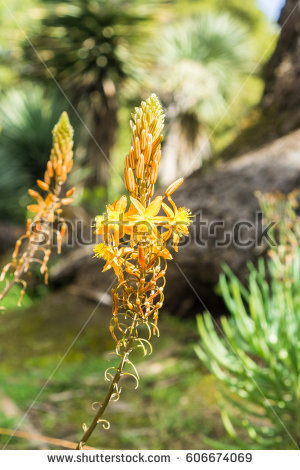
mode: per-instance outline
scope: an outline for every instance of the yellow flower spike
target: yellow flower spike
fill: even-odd
[[[168,206],[164,203],[162,203],[162,207],[168,217],[165,220],[164,227],[169,230],[163,235],[166,240],[173,234],[173,246],[176,252],[178,250],[178,246],[179,240],[181,236],[185,236],[189,235],[188,228],[191,222],[192,217],[193,217],[189,209],[183,207],[181,208],[177,208],[173,200],[169,197],[168,199],[172,205],[174,210],[173,210]]]
[[[68,191],[65,197],[62,197],[62,184],[66,181],[67,175],[71,170],[73,162],[73,154],[72,150],[73,144],[73,130],[69,122],[67,113],[63,113],[53,130],[53,142],[49,160],[44,175],[44,180],[37,179],[37,187],[46,192],[46,196],[43,196],[38,192],[29,188],[28,194],[35,200],[35,204],[29,204],[27,207],[28,211],[35,213],[33,219],[27,219],[26,230],[25,235],[22,235],[16,243],[16,249],[13,255],[13,263],[10,263],[12,278],[8,283],[0,295],[0,301],[5,297],[12,287],[16,284],[22,285],[22,289],[19,304],[27,286],[30,275],[31,265],[36,262],[41,263],[41,271],[44,275],[44,280],[46,283],[48,274],[47,265],[51,252],[51,244],[53,240],[53,231],[57,234],[57,244],[58,252],[60,252],[61,234],[58,234],[57,229],[53,227],[53,224],[58,224],[63,226],[64,221],[61,206],[69,204],[72,200],[69,196],[73,194],[74,188]],[[4,271],[2,278],[6,276],[6,271]],[[42,243],[42,238],[47,241]]]
[[[188,227],[191,221],[191,214],[187,208],[177,208],[170,196],[183,183],[181,177],[166,189],[165,197],[158,196],[151,200],[154,193],[154,185],[157,179],[161,154],[162,131],[164,123],[164,114],[157,96],[153,94],[147,100],[142,102],[140,107],[136,107],[130,123],[132,134],[130,149],[125,159],[124,182],[130,196],[130,206],[126,213],[125,195],[107,207],[104,215],[96,217],[96,233],[104,235],[104,242],[95,247],[95,256],[105,259],[104,271],[113,268],[117,279],[112,291],[113,295],[113,316],[110,329],[113,338],[116,342],[116,353],[121,358],[114,377],[110,372],[105,376],[111,378],[111,385],[101,407],[79,443],[78,448],[89,439],[112,397],[120,397],[119,380],[123,374],[130,374],[134,368],[133,376],[138,380],[136,369],[128,358],[132,350],[141,347],[145,355],[153,349],[150,342],[152,334],[158,334],[157,324],[159,311],[163,304],[167,261],[173,258],[166,246],[167,240],[173,235],[173,246],[177,252],[180,236],[188,234]],[[166,196],[170,205],[162,201]],[[131,372],[123,371],[131,365]],[[144,337],[145,330],[149,334]],[[122,238],[123,233],[128,237]],[[159,213],[163,208],[163,214]]]
[[[159,164],[159,159],[160,145],[163,138],[161,134],[164,122],[164,116],[162,108],[157,96],[153,94],[139,107],[135,108],[135,113],[132,115],[133,119],[130,123],[133,134],[132,144],[129,153],[129,157],[130,167],[135,171],[133,174],[135,180],[134,191],[132,189],[134,184],[129,184],[128,173],[124,174],[125,185],[131,194],[135,191],[137,192],[136,196],[140,197],[143,204],[145,205],[150,196],[151,192],[150,187],[151,183],[149,178],[154,160]],[[158,173],[158,167],[156,164],[155,172]],[[154,180],[154,176],[152,171],[152,180]]]
[[[118,255],[118,250],[108,246],[103,243],[99,243],[101,244],[96,245],[94,249],[95,257],[105,259],[106,263],[103,268],[103,272],[104,272],[112,268],[117,276],[119,275],[119,268],[120,270]]]

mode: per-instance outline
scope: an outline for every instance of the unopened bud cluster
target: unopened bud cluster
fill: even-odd
[[[75,187],[66,192],[65,197],[61,197],[62,185],[66,182],[67,176],[71,171],[73,164],[73,130],[69,122],[68,115],[64,112],[55,126],[53,130],[53,144],[49,160],[45,171],[43,180],[37,180],[37,185],[46,195],[42,195],[37,191],[29,188],[28,193],[36,202],[27,206],[28,211],[36,215],[32,218],[28,218],[26,233],[17,240],[11,262],[4,267],[1,274],[0,281],[4,280],[8,271],[12,272],[13,278],[10,285],[17,283],[22,286],[21,295],[19,301],[20,302],[26,288],[30,274],[30,264],[34,262],[41,264],[40,270],[44,277],[46,284],[48,279],[48,272],[47,265],[51,252],[51,248],[53,231],[56,231],[58,254],[61,250],[61,242],[66,230],[66,226],[62,214],[62,207],[71,203]],[[7,291],[7,287],[0,295],[1,301]],[[53,224],[60,224],[60,229],[54,228]],[[27,274],[27,280],[22,276]]]

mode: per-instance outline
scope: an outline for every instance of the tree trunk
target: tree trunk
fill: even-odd
[[[168,125],[166,141],[163,147],[163,157],[160,166],[160,182],[166,186],[178,178],[183,176],[186,177],[202,166],[204,160],[211,156],[211,148],[207,133],[204,127],[193,113],[186,113],[170,121],[169,127]]]
[[[88,187],[93,187],[99,185],[106,186],[109,178],[109,174],[111,170],[111,151],[114,144],[118,125],[117,112],[117,104],[116,91],[112,81],[107,81],[99,86],[101,87],[96,90],[89,90],[87,94],[87,100],[83,100],[85,108],[83,115],[87,116],[87,126],[90,131],[85,130],[85,138],[83,139],[86,143],[87,163],[90,169],[90,173],[87,179],[86,183]]]
[[[300,6],[297,0],[287,0],[283,8],[278,22],[281,27],[281,32],[274,52],[264,69],[265,87],[261,101],[251,119],[251,112],[248,121],[253,122],[242,131],[232,144],[223,151],[221,157],[229,159],[247,151],[257,148],[300,127],[300,63],[299,59],[300,53]]]

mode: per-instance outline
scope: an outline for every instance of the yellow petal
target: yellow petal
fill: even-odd
[[[137,210],[140,215],[143,215],[145,213],[145,209],[139,201],[132,196],[130,198],[132,203],[133,203]]]
[[[121,213],[125,212],[125,211],[127,204],[127,198],[124,194],[116,203],[115,205],[115,209],[116,211]]]
[[[112,204],[107,204],[106,207],[107,213],[115,210],[115,206],[118,201],[116,201]]]
[[[127,212],[125,214],[125,219],[128,216],[136,215],[137,214],[137,210],[135,206],[133,206],[135,205],[131,203],[129,208]]]
[[[103,268],[102,272],[104,272],[112,268],[112,264],[111,266],[110,261],[107,261],[104,267]]]
[[[170,237],[172,233],[172,230],[168,229],[170,230],[166,230],[168,231],[162,233],[161,235],[163,239],[163,240],[167,241]]]
[[[171,208],[164,203],[162,203],[162,207],[165,212],[167,215],[167,216],[172,218],[174,217],[174,213]]]
[[[157,215],[160,210],[162,203],[162,196],[157,196],[151,203],[147,208],[145,212],[145,215],[149,217],[153,217]]]

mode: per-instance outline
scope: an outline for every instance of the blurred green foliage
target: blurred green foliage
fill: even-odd
[[[241,77],[251,71],[253,61],[261,58],[262,51],[269,47],[262,61],[267,60],[276,36],[275,29],[257,8],[254,0],[248,2],[211,0],[186,1],[182,0],[136,0],[132,2],[121,0],[39,0],[14,1],[0,5],[0,53],[1,57],[0,120],[4,129],[0,164],[7,175],[3,188],[12,187],[12,206],[7,210],[0,207],[1,217],[21,220],[21,210],[17,209],[15,202],[22,200],[21,194],[26,192],[28,183],[35,178],[39,166],[34,164],[32,175],[23,170],[23,157],[30,139],[33,153],[48,139],[43,139],[44,132],[34,132],[33,128],[22,126],[28,138],[25,143],[18,137],[13,148],[6,138],[7,126],[4,107],[10,106],[6,96],[11,88],[20,90],[20,100],[31,102],[28,83],[35,79],[49,97],[55,87],[66,109],[72,102],[74,118],[79,122],[76,130],[77,142],[76,160],[89,163],[90,170],[83,168],[82,177],[88,186],[107,186],[108,193],[118,195],[121,179],[119,175],[123,159],[128,150],[129,132],[128,119],[133,102],[153,91],[161,93],[166,109],[170,106],[180,114],[183,108],[189,127],[200,122],[210,130],[218,123],[210,142],[216,151],[223,148],[238,132],[236,124],[258,100],[262,89],[262,81],[257,76],[259,66],[240,90],[239,85]],[[50,128],[52,124],[45,111],[40,110],[40,125],[43,129]],[[218,117],[231,98],[233,92],[238,90],[238,94],[220,123]],[[10,116],[11,125],[19,128],[19,117]],[[113,171],[108,165],[103,154],[112,160]],[[185,74],[176,75],[184,67]],[[182,96],[187,99],[182,106]],[[49,107],[41,100],[41,106]],[[232,73],[228,80],[230,68]]]
[[[257,6],[257,0],[249,0],[246,2],[242,2],[239,0],[197,0],[193,1],[187,0],[170,0],[170,2],[174,7],[174,14],[185,17],[188,14],[194,15],[206,11],[211,11],[217,13],[228,13],[232,18],[237,20],[247,28],[251,35],[256,45],[256,59],[259,59],[261,55],[266,53],[266,48],[275,37],[274,36],[278,27],[268,21],[262,11]],[[272,53],[271,49],[268,54]],[[264,60],[268,58],[267,56]]]
[[[201,164],[201,160],[210,154],[211,134],[216,132],[216,127],[232,113],[231,102],[235,99],[243,81],[253,66],[253,45],[248,29],[227,13],[203,12],[202,13],[165,27],[158,42],[158,48],[153,50],[153,60],[157,65],[155,76],[157,80],[156,86],[159,95],[167,106],[168,123],[166,144],[167,150],[170,142],[172,147],[162,162],[162,166],[167,174],[171,171],[172,164],[178,167],[178,175],[174,173],[170,179],[174,179],[186,169],[187,163],[186,155],[190,155],[190,160],[199,160],[194,162],[195,168]],[[236,120],[244,115],[243,98],[239,97],[240,109],[235,109],[234,115]]]
[[[9,310],[15,309],[17,304],[20,297],[21,289],[21,287],[16,285],[9,293],[1,302],[1,306],[4,310],[0,310],[0,313],[4,314],[6,309]],[[26,293],[25,293],[22,301],[22,305],[24,308],[28,307],[32,304],[32,300],[30,296]],[[5,287],[6,283],[6,281],[2,281],[1,283],[0,281],[0,292],[2,292]]]
[[[2,130],[0,136],[0,218],[10,220],[25,221],[25,208],[28,201],[27,188],[35,186],[35,181],[43,176],[51,148],[53,127],[59,116],[66,107],[57,93],[48,94],[40,87],[27,87],[11,90],[4,95],[0,103],[0,110]]]
[[[213,374],[219,379],[222,397],[220,403],[224,426],[236,447],[242,449],[291,449],[298,448],[300,441],[299,411],[300,407],[300,345],[299,341],[300,329],[300,275],[299,220],[296,215],[296,203],[295,194],[291,193],[287,198],[281,195],[268,195],[262,198],[262,206],[268,221],[274,220],[279,222],[274,233],[278,241],[278,245],[271,248],[268,262],[260,259],[257,268],[250,264],[247,288],[226,266],[220,278],[220,288],[222,296],[232,317],[221,319],[221,327],[216,327],[209,313],[197,318],[201,342],[196,351],[199,357]],[[226,448],[227,443],[206,441],[216,446]]]
[[[28,14],[28,10],[36,5],[38,0],[6,0],[0,3],[0,88],[0,93],[4,92],[11,87],[19,85],[20,78],[16,69],[12,64],[18,61],[20,57],[20,50],[19,45],[23,40],[27,30],[30,26],[31,20]]]
[[[79,112],[83,121],[80,138],[86,153],[86,160],[92,164],[93,170],[88,178],[90,184],[106,184],[108,176],[108,162],[115,137],[117,126],[118,93],[125,82],[132,81],[141,83],[142,77],[141,55],[138,59],[138,49],[151,32],[149,25],[153,17],[153,7],[158,3],[154,0],[150,2],[116,0],[112,1],[102,0],[45,0],[40,21],[33,25],[30,42],[25,40],[23,44],[23,65],[22,74],[26,77],[34,78],[44,83],[51,82],[55,79],[73,105]]]

